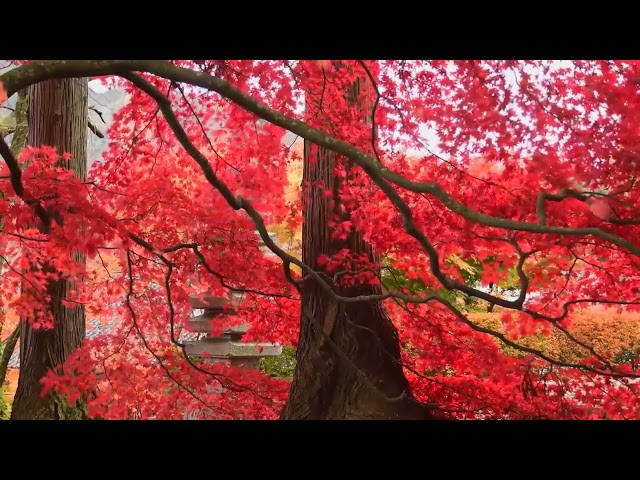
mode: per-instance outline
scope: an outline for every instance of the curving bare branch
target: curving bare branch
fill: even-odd
[[[47,79],[75,77],[117,75],[125,76],[137,71],[150,73],[176,82],[189,84],[213,91],[232,101],[246,110],[271,123],[286,129],[313,143],[346,157],[362,168],[386,194],[391,183],[412,192],[428,194],[439,199],[445,207],[466,219],[482,225],[504,229],[541,234],[551,234],[581,236],[593,236],[614,244],[640,257],[640,248],[627,240],[596,227],[576,228],[548,226],[537,223],[518,221],[488,215],[474,210],[454,199],[438,184],[431,182],[415,182],[383,166],[375,159],[353,145],[335,138],[318,129],[311,127],[304,122],[275,111],[253,97],[241,91],[225,80],[203,72],[175,66],[170,61],[154,60],[56,60],[52,61],[37,61],[14,69],[0,76],[0,80],[3,84],[9,96],[21,89]],[[237,205],[235,198],[232,202]]]

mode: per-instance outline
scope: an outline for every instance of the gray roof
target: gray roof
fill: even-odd
[[[117,318],[113,318],[108,322],[104,323],[94,319],[87,321],[85,338],[90,340],[102,335],[106,335],[111,334],[117,324]],[[189,332],[183,329],[178,336],[178,341],[182,343],[189,341],[194,341],[199,339],[203,334],[193,332]],[[20,349],[17,345],[9,361],[8,368],[20,368]]]

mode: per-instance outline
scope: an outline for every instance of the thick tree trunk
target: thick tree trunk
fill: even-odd
[[[34,329],[26,319],[21,320],[20,373],[11,418],[16,419],[53,419],[82,418],[80,409],[69,408],[56,395],[41,396],[40,379],[50,370],[64,363],[71,353],[82,345],[85,334],[85,315],[83,307],[67,308],[61,305],[72,285],[65,279],[49,283],[48,292],[51,299],[49,306],[54,318],[54,329]],[[29,119],[28,144],[34,146],[55,146],[59,153],[70,152],[72,159],[66,167],[72,169],[82,180],[86,179],[87,120],[88,102],[88,79],[51,80],[37,84],[29,88]],[[35,268],[50,269],[51,265],[40,265]]]
[[[337,304],[313,282],[305,282],[303,289],[301,328],[297,353],[297,365],[288,401],[281,415],[281,419],[425,419],[430,417],[429,411],[414,401],[400,363],[400,344],[397,331],[379,302],[348,304]],[[330,200],[322,197],[323,189],[334,189],[333,171],[335,163],[333,154],[310,144],[305,144],[303,183],[307,185],[321,180],[325,188],[313,188],[306,202],[303,227],[303,261],[316,270],[323,270],[316,260],[320,254],[332,255],[345,246],[345,242],[331,239],[328,221],[332,213]],[[353,253],[366,253],[370,259],[374,259],[371,249],[358,234],[348,239],[348,246]],[[354,288],[340,290],[341,295],[350,296],[380,293],[379,288],[369,285],[362,285]],[[320,326],[336,346],[331,345],[320,330]],[[336,353],[338,348],[344,355]],[[362,378],[363,373],[369,381]]]
[[[414,400],[400,362],[400,344],[397,331],[379,302],[348,304],[338,304],[312,281],[303,283],[301,327],[297,352],[297,365],[287,403],[281,415],[282,419],[431,419],[431,412]],[[334,174],[336,159],[333,153],[305,141],[303,181],[306,191],[303,224],[303,249],[302,260],[317,271],[323,271],[317,260],[321,254],[332,255],[344,247],[357,254],[366,254],[371,261],[376,260],[373,251],[358,234],[352,234],[346,241],[332,239],[329,221],[336,211],[335,202],[338,187]],[[380,293],[380,289],[371,284],[338,290],[343,297]],[[359,86],[357,81],[348,97],[356,99]],[[334,199],[326,198],[323,194],[325,190],[334,191]],[[342,220],[350,219],[346,211]]]

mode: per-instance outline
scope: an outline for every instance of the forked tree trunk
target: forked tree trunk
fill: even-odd
[[[301,324],[297,354],[297,364],[288,400],[280,419],[291,420],[304,419],[431,419],[430,412],[414,400],[400,362],[400,343],[397,331],[379,302],[348,304],[338,304],[311,280],[303,284]],[[303,184],[307,189],[303,222],[303,245],[302,260],[317,271],[324,270],[316,261],[321,254],[332,255],[342,248],[348,248],[354,253],[367,255],[370,260],[375,259],[372,249],[364,242],[359,234],[353,234],[345,241],[332,239],[329,223],[334,211],[330,199],[323,196],[324,191],[336,188],[334,174],[336,159],[333,153],[305,141],[304,157]],[[339,290],[344,297],[380,293],[380,289],[371,284]],[[328,343],[326,335],[331,339],[335,346]],[[345,355],[337,354],[337,348]]]
[[[82,345],[85,334],[85,313],[83,307],[67,308],[61,305],[72,285],[69,281],[61,280],[49,283],[48,292],[51,299],[48,306],[54,316],[54,329],[34,329],[26,319],[21,319],[20,350],[20,375],[11,415],[11,419],[55,419],[82,418],[80,409],[69,408],[55,395],[40,396],[42,389],[40,380],[48,371],[64,363],[71,353]],[[40,83],[29,88],[29,115],[28,144],[37,147],[45,145],[56,147],[58,153],[69,152],[73,158],[66,167],[72,169],[82,180],[86,179],[88,92],[88,79],[53,80]],[[51,269],[51,265],[40,265],[33,268]]]

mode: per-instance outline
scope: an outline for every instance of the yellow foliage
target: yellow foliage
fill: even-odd
[[[285,189],[285,202],[291,206],[299,202],[301,198],[301,187],[303,172],[303,162],[302,158],[304,145],[303,141],[298,140],[292,147],[290,153],[290,157],[287,166],[287,175],[289,184]],[[302,241],[302,226],[299,221],[295,228],[290,227],[290,222],[285,221],[283,223],[269,226],[269,230],[276,234],[278,245],[286,245],[285,251],[296,258],[301,259]],[[292,270],[300,273],[300,269],[296,266],[292,266]]]
[[[460,257],[456,254],[454,254],[447,257],[447,261],[448,260],[455,265],[460,269],[465,271],[471,274],[475,274],[477,272],[475,268],[466,262]]]
[[[493,330],[497,332],[504,333],[504,326],[502,321],[500,312],[475,312],[468,314],[468,318],[475,324]],[[549,338],[541,333],[523,336],[517,339],[512,339],[508,334],[507,337],[519,345],[544,351],[547,351],[549,347]],[[504,344],[500,339],[494,338],[499,345],[502,352],[507,355],[514,356],[521,356],[524,352]]]
[[[285,201],[288,203],[295,203],[300,197],[300,190],[303,174],[303,150],[304,146],[303,142],[299,141],[293,145],[290,154],[290,160],[287,166],[287,174],[289,185],[285,190]]]

